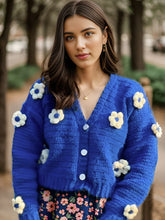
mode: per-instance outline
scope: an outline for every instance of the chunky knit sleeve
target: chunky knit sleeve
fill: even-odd
[[[119,170],[116,170],[117,175],[116,176],[117,181],[115,189],[113,194],[111,200],[107,202],[105,208],[105,212],[99,220],[118,220],[133,219],[136,215],[138,210],[137,208],[144,200],[148,193],[153,180],[155,168],[157,161],[157,138],[161,132],[161,128],[153,129],[153,127],[157,125],[154,118],[147,99],[142,87],[137,83],[130,93],[129,97],[127,98],[127,102],[128,114],[124,120],[128,120],[123,123],[128,123],[128,132],[127,137],[124,148],[120,156],[119,161],[116,161],[116,168]]]
[[[37,190],[38,186],[37,175],[38,160],[43,146],[43,118],[44,120],[42,102],[44,90],[45,85],[38,81],[33,86],[31,89],[27,99],[23,105],[21,110],[14,113],[12,120],[12,122],[15,127],[15,131],[13,141],[13,147],[12,151],[13,161],[13,167],[12,171],[13,179],[13,185],[14,189],[15,197],[12,201],[14,210],[19,214],[19,220],[39,220],[38,207],[39,209],[37,200],[38,196]]]

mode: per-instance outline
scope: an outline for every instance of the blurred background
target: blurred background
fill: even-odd
[[[11,174],[11,156],[12,138],[14,129],[11,123],[11,119],[12,115],[15,111],[20,110],[22,104],[26,98],[29,90],[33,82],[40,77],[43,61],[50,53],[53,42],[56,25],[56,21],[58,13],[67,0],[0,0],[0,219],[5,220],[18,220],[17,214],[14,213],[11,206],[11,200],[13,197]],[[163,129],[165,129],[165,0],[98,0],[96,1],[103,9],[107,15],[115,36],[115,43],[116,51],[120,60],[118,65],[120,75],[134,79],[140,82],[144,87],[152,107],[156,119]],[[164,170],[165,164],[165,136],[158,140],[159,159],[151,192],[145,202],[141,207],[136,220],[165,220],[165,174]]]

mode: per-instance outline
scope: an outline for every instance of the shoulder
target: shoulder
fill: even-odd
[[[149,111],[149,103],[145,92],[143,88],[140,83],[134,80],[121,76],[117,75],[113,75],[112,80],[114,84],[113,86],[113,90],[111,91],[110,92],[110,96],[114,98],[115,103],[120,106],[120,108],[125,106],[128,112],[130,113],[136,109],[136,110],[143,109],[141,112],[145,111]]]
[[[123,76],[116,75],[117,81],[119,85],[123,88],[123,87],[127,87],[133,90],[136,89],[142,89],[142,87],[139,82],[136,81],[132,79],[128,78],[127,78]]]
[[[23,105],[28,106],[28,107],[33,106],[33,108],[37,108],[45,105],[46,102],[47,104],[50,100],[53,101],[51,100],[55,101],[53,99],[53,95],[51,95],[48,91],[48,89],[44,82],[40,79],[39,79],[35,81],[32,85],[29,91],[28,97],[27,98]]]
[[[140,83],[132,79],[130,79],[116,74],[114,75],[113,76],[112,81],[114,81],[114,89],[118,95],[119,94],[120,96],[127,97],[132,97],[136,92],[140,92],[145,94],[144,90]]]
[[[48,88],[45,82],[40,79],[39,79],[35,81],[32,85],[30,89],[29,94],[33,100],[45,100],[53,97],[53,96],[48,90]]]

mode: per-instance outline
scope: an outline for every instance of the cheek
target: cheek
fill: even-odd
[[[101,38],[95,38],[90,42],[90,46],[89,44],[90,48],[92,48],[95,52],[100,53],[102,52],[102,46],[103,44]]]

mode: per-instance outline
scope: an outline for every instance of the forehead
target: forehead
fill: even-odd
[[[88,19],[84,17],[77,15],[73,15],[75,16],[70,17],[65,20],[64,27],[64,32],[77,32],[87,28],[92,27],[90,28],[100,29],[98,25],[95,24],[95,23]]]

